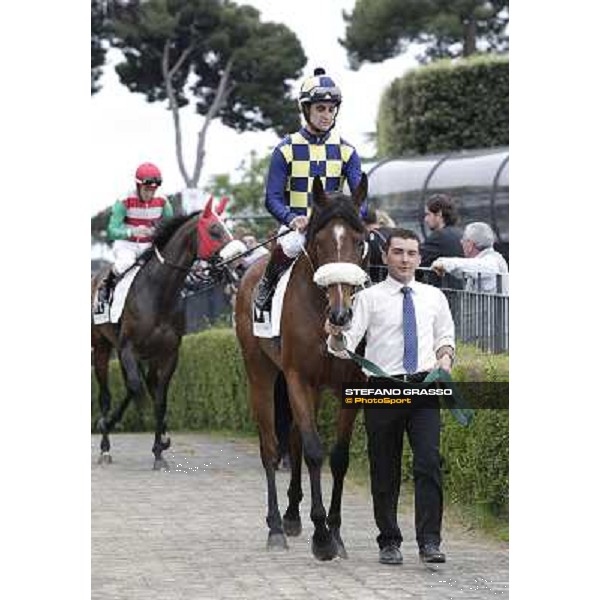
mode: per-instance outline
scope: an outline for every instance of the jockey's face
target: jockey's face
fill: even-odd
[[[331,128],[338,110],[337,104],[327,101],[310,104],[307,127],[312,134],[321,134],[326,132]]]
[[[141,200],[145,202],[149,202],[154,196],[156,192],[157,187],[153,185],[139,185],[139,195]]]

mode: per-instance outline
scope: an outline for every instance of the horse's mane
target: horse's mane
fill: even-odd
[[[140,262],[144,262],[153,254],[155,246],[160,251],[162,251],[168,242],[173,236],[177,230],[187,222],[195,217],[199,214],[199,210],[189,215],[179,215],[163,221],[157,226],[153,239],[153,245],[145,251],[140,257]]]
[[[355,207],[353,200],[349,197],[339,194],[330,198],[330,203],[324,208],[320,208],[314,207],[307,229],[306,238],[307,244],[312,240],[321,229],[323,229],[328,222],[335,218],[340,218],[347,222],[352,228],[361,233],[366,233],[366,229]]]

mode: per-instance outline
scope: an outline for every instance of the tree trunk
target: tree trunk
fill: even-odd
[[[162,72],[169,101],[169,108],[172,112],[175,132],[176,154],[179,168],[187,188],[192,187],[192,181],[187,172],[183,159],[181,131],[179,111],[175,94],[172,84],[172,78],[181,67],[186,58],[190,55],[193,49],[193,44],[185,49],[173,67],[169,70],[169,50],[170,40],[167,39],[163,50],[162,65]]]
[[[207,131],[211,121],[216,116],[226,100],[233,87],[228,85],[232,66],[234,61],[230,58],[221,77],[215,98],[205,117],[204,123],[198,134],[198,138],[196,154],[196,160],[193,175],[190,177],[186,169],[183,157],[181,128],[179,111],[174,90],[172,84],[172,79],[194,48],[193,44],[186,48],[173,67],[169,69],[169,52],[170,40],[167,40],[163,49],[162,66],[163,77],[169,101],[169,108],[172,112],[175,132],[176,153],[179,169],[187,188],[193,188],[197,187],[203,165],[205,153],[205,146]]]
[[[471,14],[464,22],[464,29],[463,52],[463,56],[467,57],[474,54],[476,51],[476,43],[477,23],[475,17]]]
[[[228,86],[231,69],[233,65],[233,58],[230,58],[221,77],[214,100],[208,112],[205,117],[204,123],[198,134],[197,148],[196,153],[196,162],[193,174],[191,180],[191,187],[197,187],[204,161],[206,137],[208,128],[212,120],[218,113],[225,102],[229,93],[231,92],[232,86]]]

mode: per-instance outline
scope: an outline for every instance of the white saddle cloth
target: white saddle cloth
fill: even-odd
[[[273,297],[271,311],[270,313],[257,310],[253,303],[253,332],[256,337],[267,338],[276,337],[280,335],[280,329],[283,301],[292,270],[293,264],[281,277],[278,283]]]
[[[100,307],[98,306],[97,291],[94,300],[95,309],[93,313],[94,324],[100,325],[109,322],[116,323],[120,320],[124,307],[127,295],[132,283],[140,268],[138,265],[127,272],[125,276],[118,282],[114,290],[111,305],[104,304]],[[100,312],[99,308],[104,308]]]

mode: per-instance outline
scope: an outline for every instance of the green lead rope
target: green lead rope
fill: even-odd
[[[460,425],[467,426],[471,423],[474,413],[457,389],[450,375],[444,369],[438,368],[428,374],[422,383],[444,382],[452,391],[452,400],[450,405],[447,400],[443,395],[444,408],[447,408]],[[376,376],[403,383],[407,382],[393,377],[382,370],[379,366],[365,358],[358,355],[350,350],[345,349],[349,356],[360,366]]]

